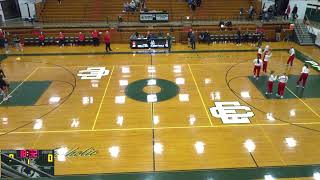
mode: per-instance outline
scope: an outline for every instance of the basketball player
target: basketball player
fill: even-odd
[[[287,65],[291,64],[290,65],[291,67],[293,64],[293,62],[295,58],[295,50],[292,46],[289,51],[290,57],[288,58]]]
[[[307,64],[305,64],[302,69],[300,77],[298,81],[297,82],[297,86],[295,87],[300,87],[300,83],[302,80],[302,88],[305,88],[305,85],[310,71]]]
[[[277,92],[276,96],[280,96],[281,100],[282,99],[284,95],[284,91],[286,86],[286,84],[288,80],[288,77],[285,72],[284,74],[279,76],[278,79],[279,83],[278,84],[278,94]]]
[[[262,50],[261,46],[258,46],[258,50],[257,55],[260,60],[262,57]]]
[[[0,75],[0,89],[3,96],[3,101],[7,101],[8,99],[12,97],[13,96],[9,95],[9,84],[4,80],[2,75]]]
[[[260,75],[261,65],[262,67],[262,62],[261,57],[260,59],[258,55],[257,58],[258,59],[253,60],[254,66],[254,71],[253,69],[254,77],[257,81],[258,80]]]
[[[268,61],[269,63],[270,58],[272,55],[271,51],[267,51],[264,53],[263,60],[263,72],[266,73],[267,71]]]
[[[266,95],[271,94],[272,94],[273,89],[273,85],[276,80],[277,80],[277,76],[275,74],[274,76],[274,71],[271,71],[270,75],[268,79],[267,86],[267,92],[265,93]]]

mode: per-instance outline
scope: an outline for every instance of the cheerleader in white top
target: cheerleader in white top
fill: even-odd
[[[300,77],[298,81],[297,82],[297,87],[300,87],[300,83],[302,80],[302,88],[304,88],[308,77],[310,71],[307,64],[305,64],[302,69]]]
[[[269,52],[270,50],[270,46],[268,45],[266,45],[264,51],[263,52],[263,56]]]
[[[255,77],[257,81],[260,75],[260,72],[262,64],[262,61],[258,56],[257,59],[253,60],[254,66],[253,72],[254,74],[254,79]]]
[[[287,64],[288,66],[290,64],[291,67],[293,64],[293,62],[295,58],[295,50],[292,46],[289,51],[289,55],[290,55],[288,59]]]
[[[272,94],[273,89],[273,85],[274,83],[277,79],[277,77],[274,73],[274,71],[271,71],[270,76],[268,78],[267,86],[267,90],[266,94],[269,95],[267,94]]]
[[[278,79],[278,83],[279,81],[278,86],[278,91],[277,96],[280,96],[280,98],[283,98],[284,94],[284,89],[285,91],[286,84],[288,80],[288,77],[285,72],[284,74],[279,76]]]
[[[258,56],[260,60],[262,57],[262,52],[263,54],[262,49],[260,45],[258,48],[257,56]]]
[[[266,73],[267,71],[267,69],[268,63],[272,55],[271,51],[267,51],[264,55],[263,60],[263,72]]]

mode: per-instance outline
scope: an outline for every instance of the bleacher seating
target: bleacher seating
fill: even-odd
[[[84,22],[91,21],[118,21],[118,16],[122,16],[124,21],[139,21],[139,12],[131,13],[123,13],[123,3],[129,0],[76,0],[63,0],[61,5],[58,4],[56,0],[46,0],[46,1],[40,14],[40,21],[47,22]],[[238,16],[240,8],[248,9],[252,1],[253,0],[202,0],[202,5],[194,12],[192,12],[185,1],[186,0],[146,0],[147,8],[149,10],[160,10],[169,12],[170,21],[179,20],[184,17],[188,16],[196,20],[213,20],[234,18]]]

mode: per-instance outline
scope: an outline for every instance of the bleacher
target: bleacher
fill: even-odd
[[[76,1],[72,0],[63,0],[61,5],[58,4],[56,0],[46,0],[41,11],[39,19],[43,22],[76,22],[109,21],[118,21],[118,16],[122,16],[124,21],[139,21],[139,11],[133,13],[129,12],[122,12],[123,8],[123,3],[129,0],[79,0]],[[188,16],[196,20],[230,19],[238,16],[240,8],[248,9],[252,1],[253,0],[202,0],[202,5],[194,12],[192,12],[185,1],[186,0],[146,0],[147,8],[149,10],[160,10],[169,12],[170,21],[175,21]]]

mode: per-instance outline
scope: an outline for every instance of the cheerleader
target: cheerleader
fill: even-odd
[[[308,77],[310,71],[307,64],[305,64],[302,69],[300,77],[298,81],[297,82],[297,87],[300,87],[300,83],[302,80],[302,88],[304,88]]]
[[[278,79],[278,83],[279,81],[278,86],[278,94],[277,92],[276,96],[280,96],[281,100],[282,99],[284,95],[284,91],[286,86],[286,84],[288,80],[288,77],[285,72],[284,74],[279,76]]]
[[[263,60],[263,72],[266,73],[267,71],[267,69],[268,63],[272,55],[271,51],[266,51],[268,52],[264,53]]]
[[[258,48],[258,50],[257,55],[260,60],[262,57],[262,49],[260,45]]]
[[[267,87],[267,92],[265,93],[266,95],[271,94],[272,94],[273,89],[273,85],[276,80],[277,80],[277,76],[275,74],[274,76],[274,71],[271,71],[269,78],[268,76]]]
[[[262,62],[262,61],[259,57],[258,55],[257,59],[253,60],[254,65],[253,74],[254,72],[254,77],[257,81],[259,79],[260,73]]]
[[[291,67],[293,64],[293,62],[295,58],[295,50],[292,46],[289,51],[290,56],[289,57],[287,63],[288,66],[290,64]]]

